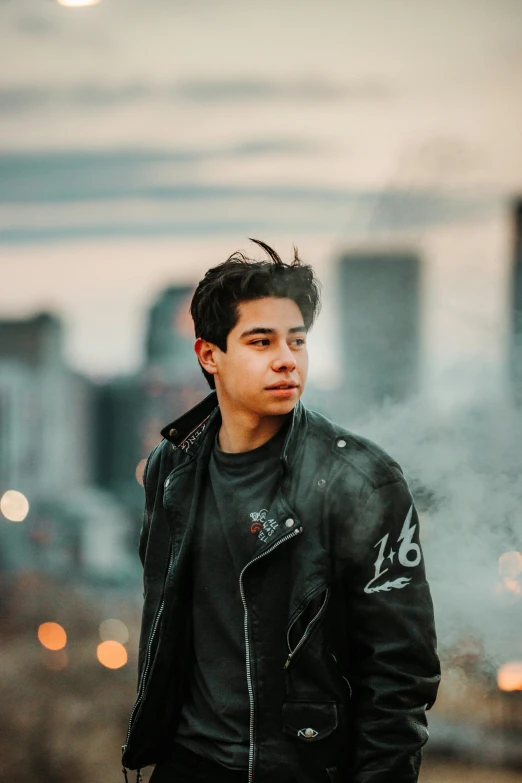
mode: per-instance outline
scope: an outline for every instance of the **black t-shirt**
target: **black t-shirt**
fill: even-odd
[[[279,524],[268,512],[277,491],[281,475],[280,455],[287,427],[286,423],[273,438],[256,449],[241,453],[225,453],[220,450],[216,440],[210,460],[194,550],[193,627],[194,660],[188,694],[183,707],[176,741],[197,753],[210,757],[228,767],[245,770],[248,766],[250,709],[246,675],[244,626],[244,610],[239,589],[239,577],[243,568],[274,533]]]

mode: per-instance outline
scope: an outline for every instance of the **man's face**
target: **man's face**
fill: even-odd
[[[308,353],[306,343],[306,331],[300,309],[292,299],[268,297],[262,299],[240,303],[238,322],[228,335],[226,353],[215,347],[212,352],[217,371],[214,375],[220,406],[226,404],[237,411],[243,410],[263,416],[283,415],[291,411],[304,391],[308,367]]]

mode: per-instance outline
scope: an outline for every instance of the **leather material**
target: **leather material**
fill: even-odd
[[[326,770],[327,780],[330,783],[340,783],[340,778],[338,769],[335,767],[331,767]]]
[[[426,710],[434,703],[440,678],[432,604],[423,564],[417,513],[399,464],[375,444],[342,428],[298,403],[294,408],[282,453],[282,481],[269,515],[280,524],[261,552],[267,553],[245,570],[243,586],[249,612],[248,626],[255,707],[254,740],[254,783],[318,783],[330,779],[353,783],[417,783],[421,750],[428,738]],[[144,605],[140,640],[138,696],[123,754],[123,764],[131,769],[169,760],[190,666],[191,546],[198,534],[198,504],[209,455],[221,419],[214,392],[197,407],[163,429],[164,439],[149,455],[144,473],[145,507],[139,550],[144,569]],[[306,737],[309,727],[318,734]]]
[[[302,701],[290,701],[284,703],[282,709],[282,728],[284,732],[307,744],[320,741],[331,734],[338,726],[338,711],[336,702],[325,703]]]

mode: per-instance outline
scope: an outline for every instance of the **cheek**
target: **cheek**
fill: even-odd
[[[257,383],[258,379],[265,376],[266,368],[266,364],[262,361],[260,356],[250,352],[239,353],[228,363],[226,375],[226,382],[229,387],[233,387],[236,393],[245,388],[250,395],[252,392],[251,386]]]

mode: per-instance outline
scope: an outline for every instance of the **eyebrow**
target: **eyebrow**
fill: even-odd
[[[241,339],[258,334],[272,335],[276,334],[276,330],[272,328],[264,327],[260,326],[258,327],[254,327],[244,332],[240,335],[240,339]],[[299,325],[301,326],[291,327],[288,331],[288,333],[291,334],[299,333],[307,331],[305,325]]]

